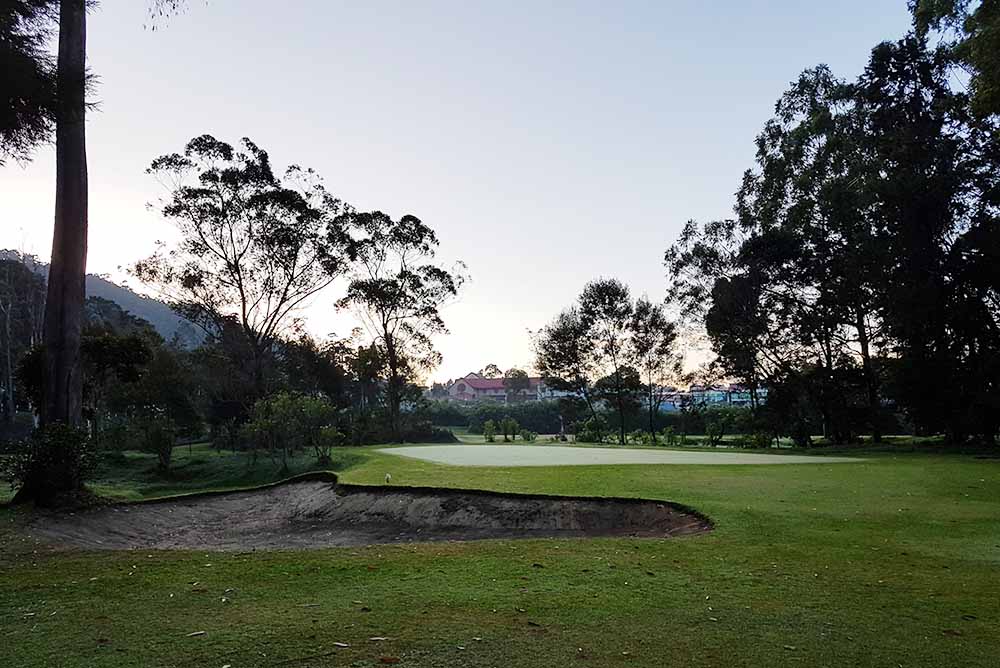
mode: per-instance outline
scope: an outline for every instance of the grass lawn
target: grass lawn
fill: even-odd
[[[5,641],[3,666],[381,666],[504,666],[997,666],[1000,647],[1000,461],[918,453],[866,455],[865,463],[762,466],[580,466],[556,468],[457,468],[387,455],[365,448],[338,451],[335,458],[346,482],[380,484],[387,471],[398,485],[432,485],[560,494],[635,496],[675,500],[698,508],[716,520],[716,531],[702,536],[661,541],[626,539],[497,541],[332,549],[312,552],[230,553],[178,552],[85,553],[54,550],[34,544],[17,530],[25,511],[0,510],[0,632]],[[167,482],[150,473],[152,462],[137,454],[104,470],[96,489],[131,499],[204,487],[253,485],[276,476],[271,465],[249,473],[242,461],[199,447],[177,451],[177,473]],[[309,466],[304,457],[293,470]]]

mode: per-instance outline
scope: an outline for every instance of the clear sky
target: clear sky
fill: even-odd
[[[163,191],[144,171],[154,156],[180,150],[190,137],[207,132],[232,143],[248,135],[281,167],[292,162],[317,169],[333,193],[360,208],[418,216],[436,230],[442,242],[440,260],[465,260],[473,280],[445,316],[452,333],[437,342],[446,360],[433,378],[452,378],[488,364],[531,366],[530,330],[539,329],[595,276],[615,276],[656,300],[666,291],[661,256],[686,220],[728,217],[742,172],[752,164],[755,136],[784,88],[804,68],[827,62],[840,77],[859,73],[874,43],[900,37],[909,27],[905,0],[646,2],[344,2],[328,0],[190,0],[188,11],[150,32],[141,0],[103,0],[89,20],[90,67],[101,78],[96,94],[101,109],[89,116],[90,224],[89,271],[124,278],[119,268],[151,252],[156,239],[171,239],[171,228],[145,207]],[[45,147],[31,165],[0,167],[0,245],[50,255],[55,150]],[[333,312],[334,292],[319,296],[304,314],[313,333],[349,335],[351,321]]]

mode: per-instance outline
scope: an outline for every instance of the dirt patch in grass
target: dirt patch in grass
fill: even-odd
[[[188,549],[211,550],[296,549],[408,542],[510,538],[619,536],[664,537],[700,533],[713,528],[710,519],[685,506],[653,500],[525,495],[421,487],[363,486],[338,484],[334,477],[307,476],[259,489],[235,492],[201,494],[149,502],[120,504],[72,513],[38,513],[28,526],[28,532],[45,541],[65,546],[90,549]]]

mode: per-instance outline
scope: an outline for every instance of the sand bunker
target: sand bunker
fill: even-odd
[[[326,479],[302,478],[259,490],[185,497],[172,500],[118,505],[72,514],[41,514],[28,530],[44,540],[75,547],[93,549],[187,549],[210,550],[293,549],[425,541],[500,538],[615,536],[663,537],[704,532],[711,528],[711,522],[696,511],[676,504],[638,499],[592,498],[505,494],[470,490],[342,485],[331,476]]]
[[[807,464],[846,463],[864,461],[856,458],[841,457],[708,451],[685,451],[632,448],[608,448],[530,445],[436,445],[383,448],[379,452],[444,464],[462,466],[490,466],[509,467],[587,465],[642,464],[723,465]]]

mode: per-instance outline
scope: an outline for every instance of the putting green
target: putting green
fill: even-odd
[[[708,465],[814,464],[859,462],[861,459],[842,457],[763,454],[709,451],[701,452],[626,448],[596,448],[532,445],[435,445],[431,446],[408,446],[379,449],[380,452],[443,464],[459,466],[515,467],[538,466],[645,464]]]

